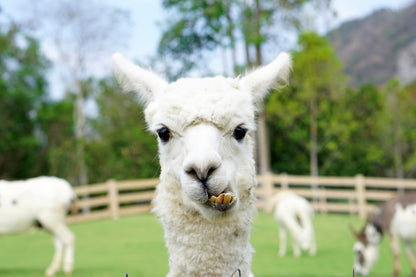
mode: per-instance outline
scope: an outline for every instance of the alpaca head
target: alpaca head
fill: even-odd
[[[381,241],[383,233],[381,228],[377,224],[373,224],[370,219],[364,227],[361,232],[357,232],[350,227],[353,234],[357,240],[354,244],[353,249],[355,253],[354,262],[354,267],[358,275],[368,275],[378,259],[379,253],[379,245]]]
[[[271,63],[241,78],[234,79],[219,77],[192,79],[181,79],[169,84],[156,75],[137,66],[128,61],[119,54],[113,56],[116,77],[123,90],[136,92],[145,106],[145,116],[149,129],[158,136],[160,162],[162,171],[160,179],[169,178],[172,191],[181,191],[182,202],[185,207],[196,210],[209,220],[224,218],[233,213],[244,201],[253,195],[255,184],[255,171],[253,157],[253,138],[255,126],[255,110],[270,88],[279,81],[286,81],[290,70],[291,62],[288,54],[282,53]]]

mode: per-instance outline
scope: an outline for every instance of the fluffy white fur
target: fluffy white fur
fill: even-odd
[[[255,114],[256,106],[278,80],[287,80],[291,64],[289,54],[283,53],[270,64],[253,72],[242,78],[234,79],[219,77],[192,79],[182,79],[169,84],[156,75],[137,66],[128,61],[119,54],[113,55],[115,75],[124,91],[136,91],[145,107],[145,116],[149,129],[159,136],[159,153],[161,168],[160,182],[154,201],[154,212],[160,217],[165,233],[165,239],[169,254],[170,276],[230,276],[239,267],[243,276],[249,276],[253,250],[249,242],[251,225],[255,211],[255,192],[256,182],[253,155],[253,138],[255,127]],[[234,197],[230,205],[213,204],[208,200],[212,196],[218,196],[224,193],[230,194]],[[240,140],[236,139],[235,132],[242,129],[247,130],[246,135]],[[161,131],[168,132],[170,137],[167,141],[160,135]]]
[[[54,177],[39,177],[22,181],[10,181],[0,180],[0,234],[6,234],[22,232],[28,229],[33,225],[35,221],[39,221],[44,228],[54,236],[55,251],[52,262],[46,271],[46,275],[50,276],[55,274],[59,270],[63,257],[63,269],[65,273],[69,274],[73,272],[74,256],[74,236],[65,223],[65,217],[67,212],[76,196],[75,195],[70,184],[65,180]]]
[[[301,253],[301,250],[307,250],[311,256],[316,254],[316,244],[312,220],[314,213],[313,209],[306,199],[289,191],[281,191],[270,198],[267,208],[268,212],[273,212],[275,218],[279,224],[279,256],[283,256],[286,254],[287,238],[287,231],[291,234],[293,245],[293,250],[294,256],[299,257]]]

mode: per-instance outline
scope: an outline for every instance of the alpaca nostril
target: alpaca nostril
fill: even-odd
[[[216,166],[212,166],[208,167],[205,169],[201,169],[195,166],[189,166],[184,169],[187,174],[193,178],[198,180],[205,184],[210,176],[213,174],[218,167]]]
[[[198,179],[199,179],[198,175],[195,169],[193,168],[188,168],[190,169],[185,169],[185,172],[193,178]]]
[[[207,173],[207,178],[219,167],[214,167],[214,166],[210,168],[209,169]]]

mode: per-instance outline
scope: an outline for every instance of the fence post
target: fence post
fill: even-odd
[[[113,179],[112,179],[108,181],[108,193],[110,202],[109,203],[109,207],[112,220],[113,219],[118,219],[119,217],[119,212],[118,193],[117,184],[115,180]]]
[[[318,176],[310,176],[311,182],[312,198],[312,202],[319,204],[320,200],[319,194],[320,196],[320,191],[318,179]]]
[[[288,176],[286,173],[282,173],[281,175],[280,173],[281,185],[281,190],[287,190],[289,189]]]
[[[273,194],[274,192],[274,188],[273,177],[272,173],[268,172],[264,174],[264,181],[266,196],[266,203],[268,202],[270,198]]]
[[[260,205],[258,205],[258,208],[263,210],[267,210],[268,201],[273,194],[274,190],[273,175],[269,172],[267,172],[259,176],[261,180],[263,194],[263,198],[261,198],[257,200]]]
[[[366,206],[365,187],[365,180],[363,175],[361,174],[359,174],[355,176],[355,187],[357,195],[358,214],[361,218],[365,218],[366,214]]]
[[[326,197],[326,190],[323,186],[319,191],[319,204],[320,212],[323,214],[327,214],[328,212]]]

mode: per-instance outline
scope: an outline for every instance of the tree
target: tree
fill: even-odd
[[[336,124],[332,125],[333,130],[337,135],[334,142],[328,150],[331,151],[331,159],[328,159],[322,166],[324,173],[328,175],[333,175],[350,176],[358,174],[363,174],[369,176],[385,176],[387,163],[385,153],[382,142],[383,138],[382,134],[385,123],[384,106],[385,98],[378,88],[374,85],[370,84],[366,84],[357,89],[349,88],[338,100],[336,104],[336,112],[335,116]]]
[[[397,79],[391,79],[386,84],[382,92],[385,100],[384,105],[384,113],[383,130],[381,134],[383,138],[382,145],[388,161],[395,166],[388,170],[397,178],[411,177],[416,171],[414,168],[416,155],[415,154],[414,139],[416,135],[415,131],[416,123],[415,117],[416,109],[414,104],[416,100],[415,87],[411,85],[407,87],[403,87]]]
[[[297,144],[307,146],[305,150],[309,153],[309,169],[311,176],[319,176],[319,152],[328,147],[336,136],[337,125],[335,113],[337,112],[336,103],[342,94],[344,86],[345,79],[341,71],[342,69],[340,62],[326,39],[313,32],[305,32],[299,36],[299,42],[300,50],[293,52],[293,56],[294,68],[290,87],[287,88],[287,92],[272,94],[267,104],[267,112],[270,119],[269,123],[273,125],[275,121],[280,124],[276,128],[281,129],[283,124],[287,124],[287,128],[290,133],[285,135],[290,135],[297,140]],[[280,145],[281,143],[273,141],[273,144]],[[279,132],[286,132],[284,129]]]
[[[391,132],[390,137],[392,137],[392,142],[393,156],[395,176],[400,179],[404,177],[403,158],[403,144],[402,140],[403,126],[403,111],[400,106],[402,106],[401,99],[401,95],[403,91],[398,80],[393,79],[386,83],[385,87],[386,99],[386,107],[389,115],[390,127]]]
[[[301,47],[301,51],[294,53],[294,58],[297,71],[296,76],[300,78],[297,84],[301,94],[305,97],[304,101],[308,102],[310,115],[310,141],[309,145],[310,153],[310,176],[319,176],[318,165],[318,153],[319,149],[318,140],[318,117],[320,111],[326,113],[329,108],[326,101],[330,101],[339,96],[342,83],[341,64],[335,55],[334,51],[327,41],[315,33],[303,33],[298,40]]]
[[[265,0],[248,0],[244,1],[230,0],[225,1],[217,0],[205,0],[201,1],[189,0],[164,0],[163,4],[166,9],[173,10],[173,16],[168,20],[166,29],[159,44],[159,54],[170,61],[181,61],[177,67],[180,74],[172,75],[176,78],[185,72],[190,70],[197,65],[205,66],[201,58],[206,50],[212,51],[219,49],[223,51],[230,50],[232,68],[235,76],[245,68],[263,64],[263,50],[265,45],[272,40],[274,31],[273,27],[277,25],[299,29],[302,25],[299,15],[305,6],[320,3],[326,8],[329,6],[330,0],[283,0],[279,1]],[[264,112],[260,112],[258,122],[258,136],[259,156],[258,160],[261,174],[270,171],[269,158],[269,146]],[[243,66],[238,64],[237,59],[238,42],[240,42],[244,50],[245,62]],[[224,56],[223,65],[228,64]],[[227,72],[226,67],[222,71]]]
[[[224,53],[228,50],[234,76],[247,67],[263,64],[263,47],[268,44],[275,43],[277,33],[281,34],[284,32],[276,32],[277,25],[281,29],[301,30],[306,22],[302,22],[301,17],[307,13],[305,7],[313,6],[315,10],[325,11],[330,9],[330,0],[247,0],[243,1],[235,0],[205,0],[201,1],[189,0],[163,0],[162,3],[165,9],[171,12],[167,19],[162,37],[159,43],[159,54],[171,61],[180,61],[177,65],[177,74],[172,76],[175,79],[199,65],[204,66],[201,59],[206,52],[211,52],[220,49]],[[237,62],[239,55],[238,49],[242,49],[245,60],[241,65]],[[223,59],[223,65],[228,64],[227,59],[224,54]],[[228,72],[226,68],[222,72]]]
[[[76,142],[76,152],[77,169],[75,173],[78,176],[74,184],[88,184],[88,177],[85,159],[85,133],[86,123],[84,103],[88,93],[83,90],[82,82],[101,66],[103,60],[110,60],[101,58],[104,53],[106,57],[110,57],[109,50],[123,42],[126,29],[125,25],[127,18],[126,13],[115,9],[96,0],[74,2],[70,0],[58,1],[44,0],[31,2],[34,13],[32,23],[35,24],[35,29],[46,38],[45,43],[52,48],[55,55],[54,59],[59,63],[65,73],[66,91],[74,91],[76,95],[74,109],[74,131]]]
[[[94,82],[94,94],[98,107],[98,116],[91,120],[91,127],[94,135],[87,144],[86,149],[87,163],[91,179],[95,182],[101,182],[113,178],[119,179],[140,178],[155,178],[158,174],[157,145],[153,135],[148,132],[144,121],[142,108],[134,95],[120,93],[118,86],[113,78],[109,78]]]
[[[18,179],[32,177],[44,173],[45,160],[42,148],[42,142],[36,134],[36,128],[35,119],[38,106],[43,100],[46,93],[47,83],[45,77],[45,72],[48,66],[48,62],[45,57],[40,54],[39,43],[34,39],[23,34],[19,28],[14,24],[0,26],[0,146],[0,178],[11,179]]]
[[[402,136],[405,143],[402,150],[404,154],[404,177],[409,178],[416,178],[416,146],[414,142],[416,141],[416,83],[414,83],[406,87],[405,87],[401,94],[401,108],[404,112],[403,116],[404,120],[403,125],[403,131]]]
[[[48,175],[58,176],[67,180],[71,183],[75,183],[77,177],[73,174],[76,168],[76,154],[74,150],[76,147],[76,142],[74,134],[74,120],[73,116],[75,95],[69,94],[62,99],[55,101],[48,100],[43,102],[39,108],[36,120],[44,139],[44,145],[47,161],[47,169]]]

